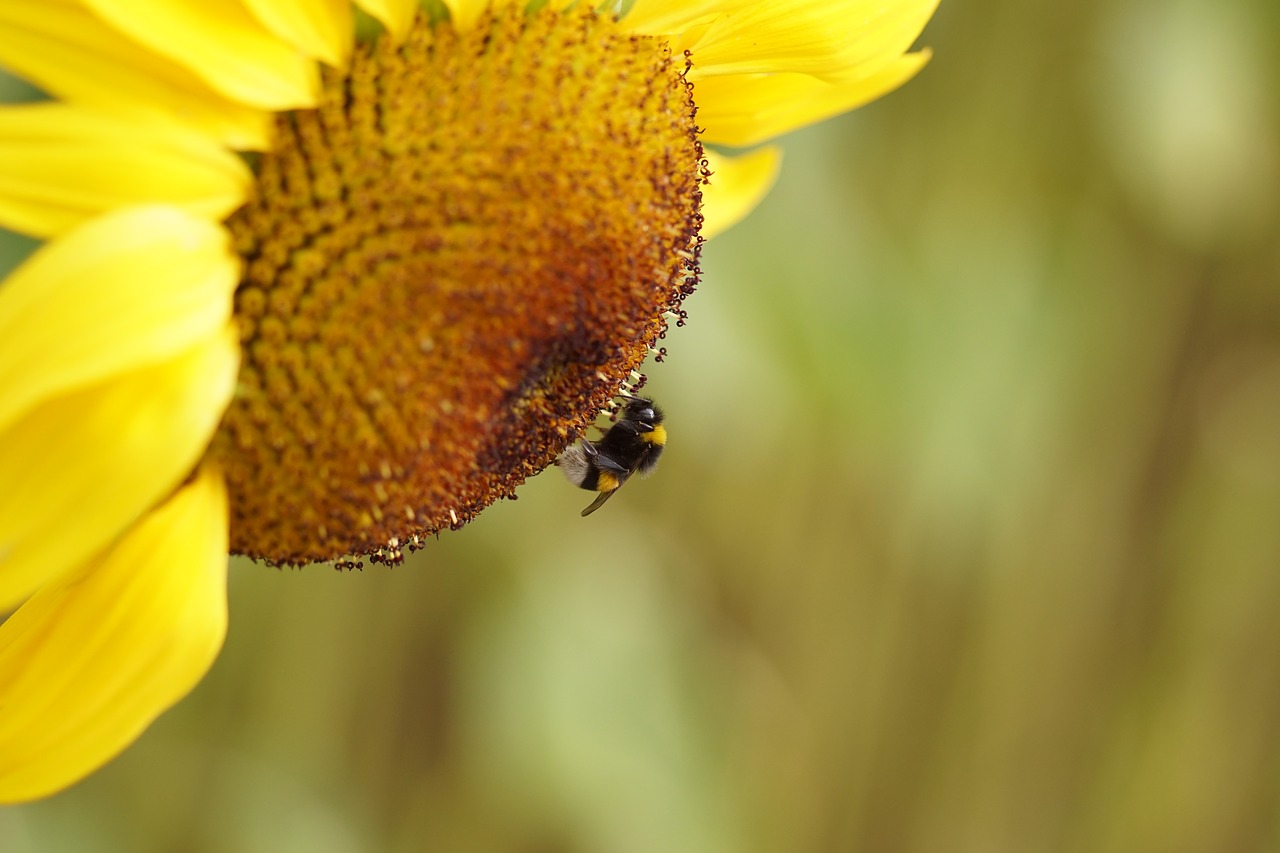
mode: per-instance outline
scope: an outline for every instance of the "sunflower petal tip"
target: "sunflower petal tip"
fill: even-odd
[[[715,236],[736,224],[748,215],[768,193],[776,181],[781,168],[783,153],[778,146],[764,146],[744,155],[732,157],[706,152],[712,175],[704,191],[702,235],[707,238]]]

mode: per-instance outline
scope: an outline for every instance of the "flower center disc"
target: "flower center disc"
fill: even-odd
[[[684,58],[673,59],[663,41],[621,33],[612,20],[588,12],[489,15],[468,33],[420,21],[403,45],[384,40],[358,51],[347,73],[331,75],[320,107],[279,116],[274,150],[260,159],[255,197],[228,222],[246,266],[235,300],[244,356],[238,392],[209,453],[225,472],[232,495],[231,550],[279,564],[298,564],[359,554],[395,563],[426,534],[457,526],[543,468],[590,423],[665,330],[664,312],[675,311],[696,282],[700,193],[705,176]]]

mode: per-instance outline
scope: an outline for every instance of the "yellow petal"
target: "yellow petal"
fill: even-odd
[[[191,72],[143,49],[73,2],[65,0],[0,0],[0,66],[33,82],[48,93],[68,101],[96,106],[130,117],[159,117],[197,129],[234,148],[264,150],[268,145],[271,115],[220,96]]]
[[[50,238],[94,215],[124,206],[164,201],[195,215],[219,221],[243,203],[253,177],[241,159],[204,134],[177,125],[122,117],[55,102],[0,107],[0,225],[34,236]]]
[[[484,10],[490,5],[491,1],[497,3],[502,0],[444,0],[445,5],[449,8],[453,25],[459,29],[467,29],[471,28]]]
[[[238,362],[238,335],[230,325],[176,357],[42,403],[0,432],[0,595],[0,611],[16,604],[48,580],[59,577],[105,546],[178,485],[197,464],[233,393]]]
[[[383,24],[396,40],[401,40],[408,31],[419,8],[417,0],[356,0],[356,4],[369,15]]]
[[[805,73],[834,82],[868,76],[910,47],[936,8],[937,0],[844,0],[772,0],[729,11],[719,16],[687,46],[693,53],[694,70],[698,76],[734,73]]]
[[[186,695],[206,673],[221,647],[226,633],[227,498],[220,474],[206,471],[139,522],[108,550],[93,557],[63,580],[40,590],[0,627],[0,801],[15,802],[47,795],[74,783],[115,756],[136,739],[154,719]]]
[[[844,83],[828,83],[803,74],[729,75],[702,78],[694,83],[694,97],[698,107],[698,122],[706,128],[703,141],[737,147],[746,147],[856,108],[897,88],[913,77],[928,60],[929,52],[923,51],[899,56],[877,73],[866,78]]]
[[[220,226],[164,206],[122,210],[91,221],[40,249],[0,285],[0,433],[31,407],[47,399],[171,357],[223,328],[230,318],[239,265],[230,249],[228,235]]]
[[[743,5],[739,0],[636,0],[621,22],[623,26],[634,32],[655,35],[663,35],[685,31],[687,27],[713,13]]]
[[[279,110],[315,106],[320,88],[318,69],[314,62],[263,28],[238,0],[203,0],[181,3],[170,0],[83,0],[84,4],[111,25],[149,49],[196,74],[217,91],[234,100],[262,109]]]
[[[724,231],[748,215],[763,198],[775,182],[781,163],[781,150],[771,145],[738,157],[729,157],[709,151],[705,153],[712,175],[704,193],[702,213],[704,218],[701,234],[708,239]]]
[[[260,23],[282,40],[294,46],[308,56],[321,60],[335,67],[343,66],[353,46],[354,18],[349,0],[244,0],[247,6]]]

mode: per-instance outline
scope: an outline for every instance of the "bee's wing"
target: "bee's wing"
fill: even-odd
[[[599,454],[595,459],[596,464],[603,469],[613,472],[618,477],[618,486],[612,490],[601,492],[598,496],[581,514],[584,518],[599,508],[620,489],[631,476],[636,473],[637,467],[626,468],[604,454]]]
[[[627,468],[606,454],[597,452],[593,459],[594,464],[602,470],[614,475],[620,482],[625,481],[636,470],[633,468]]]
[[[604,505],[604,503],[616,493],[617,488],[609,491],[601,492],[591,504],[581,512],[581,517],[586,517]]]
[[[624,478],[634,472],[634,470],[626,468],[611,457],[603,453],[590,441],[584,438],[580,440],[580,447],[591,464],[620,478]]]

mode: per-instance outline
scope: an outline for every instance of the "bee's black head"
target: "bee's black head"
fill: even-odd
[[[624,410],[624,419],[652,427],[662,423],[663,417],[662,411],[650,400],[642,398],[629,398]]]

